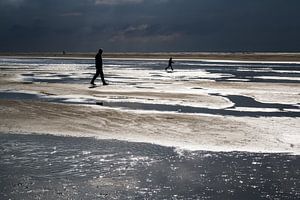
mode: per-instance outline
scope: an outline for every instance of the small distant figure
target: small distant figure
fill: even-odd
[[[64,55],[66,55],[66,52],[64,51],[61,53]]]
[[[102,55],[103,51],[104,50],[100,49],[99,50],[95,57],[96,72],[92,79],[90,83],[91,83],[91,85],[95,86],[95,83],[94,82],[96,78],[97,78],[100,74],[103,85],[108,85],[105,80],[104,78],[103,67]]]
[[[169,65],[165,68],[166,72],[170,67],[173,72],[173,69],[172,64],[175,62],[172,61],[172,57],[170,57],[168,64]]]

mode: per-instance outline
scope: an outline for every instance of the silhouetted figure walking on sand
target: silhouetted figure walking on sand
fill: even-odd
[[[168,64],[169,65],[165,68],[166,72],[170,67],[173,72],[172,62],[173,63],[175,62],[172,61],[172,57],[170,57]]]
[[[103,65],[102,56],[103,50],[101,49],[100,48],[96,56],[95,57],[96,72],[90,83],[93,85],[95,85],[94,81],[100,74],[101,78],[103,85],[109,85],[105,82],[103,70]]]

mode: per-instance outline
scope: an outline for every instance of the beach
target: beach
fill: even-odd
[[[91,56],[81,57],[60,57],[48,55],[35,56],[22,55],[8,56],[3,54],[0,58],[0,126],[1,150],[6,150],[4,143],[11,147],[12,151],[3,151],[1,157],[18,156],[11,152],[17,151],[22,154],[31,148],[27,143],[37,146],[40,140],[46,148],[54,148],[54,144],[46,141],[63,139],[64,143],[59,145],[62,150],[66,144],[80,145],[80,140],[85,144],[90,142],[97,143],[95,151],[104,152],[98,148],[107,141],[114,150],[106,154],[114,154],[124,150],[120,146],[129,146],[134,149],[133,158],[139,157],[135,152],[143,152],[142,158],[148,155],[142,150],[148,146],[150,152],[157,151],[151,159],[160,161],[155,170],[151,168],[153,162],[141,159],[136,163],[150,165],[144,168],[152,171],[162,170],[166,166],[168,173],[172,171],[171,158],[166,163],[161,161],[173,155],[177,167],[174,172],[179,173],[180,169],[186,169],[189,164],[180,164],[183,158],[188,163],[201,162],[206,154],[211,159],[204,168],[209,169],[215,158],[217,163],[224,163],[229,166],[234,161],[226,158],[236,156],[250,160],[250,164],[237,160],[237,172],[243,168],[242,179],[239,181],[238,175],[229,173],[227,168],[223,172],[232,178],[231,186],[219,192],[230,199],[242,198],[238,194],[239,189],[244,188],[252,198],[268,198],[267,194],[274,198],[291,199],[299,197],[299,192],[295,189],[285,189],[277,182],[286,181],[286,185],[299,185],[300,123],[300,62],[298,54],[280,55],[273,54],[242,56],[237,59],[236,55],[212,55],[204,57],[189,55],[174,57],[173,71],[165,71],[169,54],[155,58],[155,54],[146,56],[104,56],[104,73],[109,85],[103,87],[99,77],[96,81],[96,87],[90,88],[89,83],[95,71],[94,60]],[[159,184],[172,188],[164,190],[160,187],[156,198],[200,198],[200,190],[196,189],[199,182],[191,180],[184,182],[178,180],[170,181],[171,174],[167,179],[170,185],[162,183],[154,178],[157,182],[151,185],[143,181],[143,187],[152,190]],[[137,185],[119,184],[120,193],[114,195],[112,190],[117,188],[116,183],[110,188],[99,184],[109,179],[110,175],[101,179],[94,170],[85,181],[89,183],[88,194],[95,194],[97,183],[100,188],[106,188],[99,197],[121,198],[129,194],[134,198],[139,198],[141,194],[150,195],[149,191],[134,189],[140,182],[131,181]],[[255,158],[259,160],[263,178],[276,185],[275,189],[271,187],[258,194],[248,188],[263,188],[264,184],[242,184],[248,181],[253,167],[257,162]],[[12,194],[13,187],[1,191],[1,197],[18,197],[22,192],[32,196],[21,184],[17,193]],[[59,192],[42,192],[35,188],[39,196],[55,194],[71,194],[71,192],[60,192],[69,179],[65,178],[60,184]],[[213,191],[203,189],[205,197],[218,198],[218,186],[206,183]],[[12,167],[10,161],[21,165],[22,159],[8,159],[0,163],[2,171]],[[3,185],[11,181],[16,184],[30,181],[17,181],[22,175],[13,180],[2,173]],[[186,188],[177,194],[178,184],[190,184],[195,186],[192,193]],[[262,172],[269,169],[282,175],[277,179]],[[226,182],[217,169],[210,174]],[[144,169],[139,168],[130,175],[124,174],[128,184],[129,178]],[[192,167],[192,173],[184,173],[188,178],[200,172]],[[14,144],[23,144],[24,140],[26,144],[22,149],[15,149]],[[76,155],[83,151],[89,152],[93,149],[83,150],[78,146]],[[83,187],[77,184],[78,178],[71,187]],[[258,181],[259,175],[255,174],[253,180]],[[283,169],[279,163],[287,163]],[[71,196],[59,196],[64,200]],[[51,184],[46,187],[53,188],[55,184]],[[82,196],[84,191],[76,190]],[[111,158],[112,166],[116,158]],[[74,155],[67,152],[66,157]],[[233,194],[228,190],[235,188]],[[120,155],[117,159],[121,159],[125,155]],[[44,151],[49,156],[52,152]],[[36,176],[33,182],[38,183]],[[288,170],[288,176],[283,175]],[[25,176],[31,177],[31,172]],[[29,169],[25,164],[24,169]],[[272,162],[268,164],[270,158]]]
[[[175,72],[167,73],[163,70],[165,65],[164,60],[107,60],[104,69],[110,85],[106,87],[101,86],[100,81],[97,88],[89,89],[89,82],[94,72],[93,60],[30,59],[4,59],[1,69],[1,90],[6,93],[11,92],[34,94],[41,97],[34,100],[26,100],[1,97],[1,130],[5,132],[18,132],[39,133],[95,137],[102,139],[117,139],[138,142],[147,142],[193,150],[241,151],[262,152],[286,152],[300,154],[299,138],[299,96],[300,92],[299,85],[300,80],[298,64],[252,63],[189,61],[175,61]],[[97,105],[97,102],[107,104],[108,106]],[[60,102],[54,102],[61,98],[66,98]],[[245,98],[244,102],[238,102],[240,98]],[[47,102],[46,98],[54,100]],[[189,111],[177,112],[184,109]]]

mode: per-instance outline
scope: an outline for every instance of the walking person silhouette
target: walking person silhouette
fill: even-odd
[[[95,86],[95,83],[94,82],[96,78],[100,75],[103,85],[108,85],[105,80],[104,78],[103,67],[102,55],[103,51],[104,50],[100,49],[99,50],[95,57],[96,72],[92,79],[90,83],[91,83],[91,85]]]
[[[173,72],[172,62],[173,63],[175,62],[172,61],[172,57],[170,57],[168,64],[169,65],[165,68],[166,72],[170,67]]]

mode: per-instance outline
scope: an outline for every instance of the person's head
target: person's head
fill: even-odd
[[[98,51],[98,53],[102,54],[103,52],[104,51],[100,48]]]

